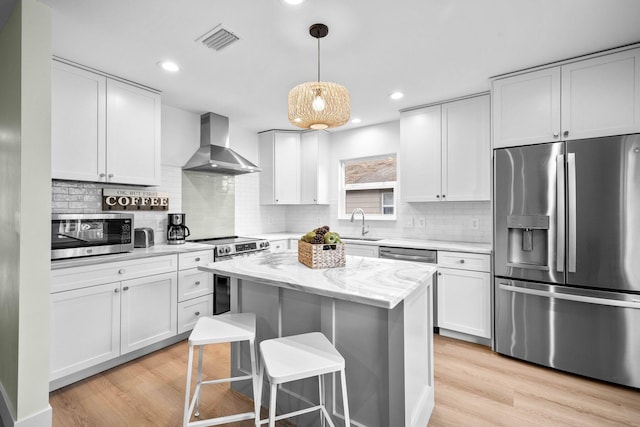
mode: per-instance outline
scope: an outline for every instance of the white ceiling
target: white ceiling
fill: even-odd
[[[163,103],[200,114],[209,111],[228,116],[235,125],[254,131],[270,129],[296,129],[287,121],[287,95],[290,88],[302,82],[316,79],[317,42],[307,32],[311,24],[321,22],[329,26],[329,35],[321,41],[321,79],[346,85],[351,94],[351,115],[362,119],[361,126],[398,119],[400,109],[489,90],[488,77],[524,68],[640,41],[640,0],[307,0],[295,8],[277,0],[41,0],[52,8],[53,30],[53,54],[162,91]],[[217,53],[194,41],[220,23],[242,39]],[[155,64],[164,59],[174,60],[182,67],[180,72],[170,75]],[[395,90],[402,90],[407,94],[401,101],[390,101],[387,95]],[[335,130],[354,128],[353,123]]]

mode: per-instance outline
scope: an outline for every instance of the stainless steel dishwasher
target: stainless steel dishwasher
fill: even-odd
[[[419,262],[437,265],[437,250],[422,249],[380,246],[379,251],[379,258],[394,259],[398,260]],[[434,274],[433,281],[433,322],[434,328],[437,332],[438,325],[437,320],[437,276]]]

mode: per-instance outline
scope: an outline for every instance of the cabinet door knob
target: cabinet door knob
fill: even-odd
[[[200,281],[196,281],[195,283],[195,287],[196,286],[200,285]]]
[[[440,198],[440,195],[436,195],[436,198]]]
[[[110,173],[112,174],[108,174],[108,178],[113,178],[114,176],[114,174]]]
[[[194,314],[196,315],[194,316],[199,316],[200,314],[199,310],[198,312],[197,310]]]
[[[556,138],[560,135],[559,134],[558,132],[554,132],[553,135],[554,138]]]
[[[195,262],[199,262],[201,260],[200,257],[196,257],[198,258],[195,258]]]
[[[119,288],[115,288],[114,291],[114,293],[119,293],[120,291],[120,289]]]
[[[441,276],[443,274],[440,272],[438,272],[438,276]]]
[[[460,261],[461,264],[464,264],[465,262],[464,258],[463,260],[462,258]]]
[[[130,287],[126,286],[124,288],[123,286],[123,291],[126,291],[130,289],[128,288]]]
[[[105,173],[100,173],[99,176],[100,178],[104,178],[105,177]]]
[[[123,274],[127,271],[124,269],[119,269],[118,273],[121,274]]]
[[[446,194],[445,196],[443,193],[442,198],[446,198]]]
[[[569,135],[569,131],[567,130],[563,132],[563,136],[566,137]]]

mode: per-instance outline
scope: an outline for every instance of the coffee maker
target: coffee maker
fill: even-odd
[[[169,213],[168,216],[167,241],[168,244],[184,244],[186,237],[190,236],[190,231],[188,227],[184,225],[185,221],[185,213]]]

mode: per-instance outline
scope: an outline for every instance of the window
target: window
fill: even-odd
[[[354,208],[362,208],[366,215],[367,219],[395,219],[396,160],[396,154],[364,158],[350,159],[341,161],[341,179],[340,218],[349,218]]]

